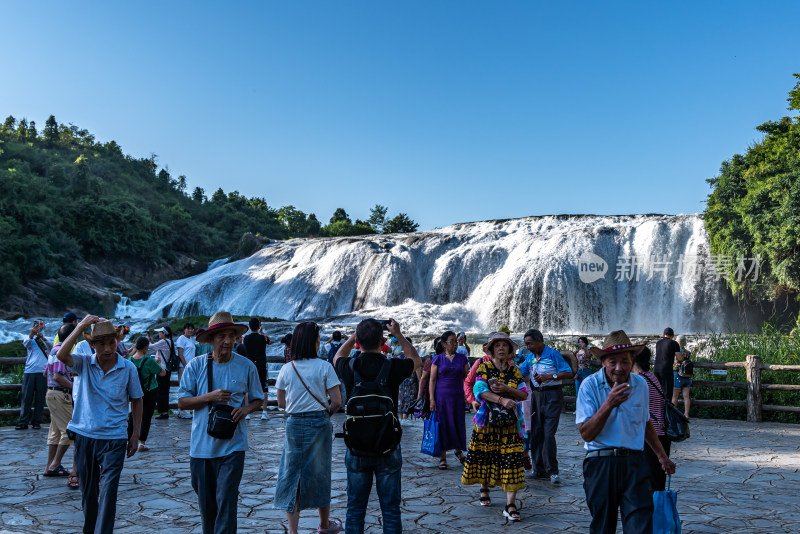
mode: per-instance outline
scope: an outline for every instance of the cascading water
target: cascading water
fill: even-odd
[[[506,324],[517,332],[533,326],[550,333],[603,332],[618,328],[637,333],[656,333],[668,325],[681,332],[717,331],[729,325],[734,315],[724,284],[705,268],[710,264],[708,240],[700,215],[637,215],[633,216],[550,216],[459,224],[428,232],[341,238],[301,239],[270,245],[246,259],[228,263],[186,279],[169,282],[156,289],[147,301],[126,309],[142,317],[185,316],[227,310],[236,314],[274,316],[292,320],[312,318],[351,324],[364,316],[397,317],[408,331],[429,332],[448,327],[485,332]],[[688,257],[696,260],[699,267],[694,276],[679,274]]]

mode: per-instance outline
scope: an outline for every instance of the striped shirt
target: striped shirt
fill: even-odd
[[[661,386],[657,377],[652,372],[644,372],[639,375],[646,379],[649,390],[649,404],[650,420],[653,422],[657,435],[661,436],[665,435],[664,431],[665,425],[665,399],[662,393]]]

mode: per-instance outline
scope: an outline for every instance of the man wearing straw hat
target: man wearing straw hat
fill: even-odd
[[[142,415],[142,392],[135,365],[117,354],[117,331],[112,323],[88,314],[69,335],[57,352],[56,357],[78,375],[73,391],[74,405],[72,419],[66,429],[75,433],[75,464],[79,479],[84,517],[83,533],[108,533],[113,532],[119,481],[125,457],[132,457],[138,449],[138,438]],[[92,328],[87,340],[95,352],[90,355],[70,353],[78,337],[90,324]],[[128,439],[128,401],[132,409],[133,433]]]
[[[229,312],[218,312],[210,318],[208,328],[197,331],[196,338],[199,343],[211,343],[214,352],[203,357],[196,357],[189,362],[180,381],[178,404],[179,410],[194,410],[190,450],[190,466],[192,487],[197,494],[204,534],[236,533],[237,527],[237,511],[239,487],[243,472],[245,452],[248,448],[246,416],[261,405],[264,393],[256,367],[249,359],[233,352],[236,339],[249,330],[247,326],[235,323]],[[223,437],[211,435],[209,414],[213,403],[216,409],[225,408],[235,425],[233,432]]]
[[[623,330],[610,332],[604,341],[603,348],[591,347],[592,355],[601,360],[602,369],[586,378],[577,394],[576,421],[588,452],[583,464],[584,488],[592,518],[590,533],[612,533],[616,531],[618,511],[621,507],[623,533],[652,533],[653,502],[648,464],[644,454],[645,441],[655,453],[665,473],[671,475],[675,470],[675,464],[667,457],[649,417],[649,392],[646,380],[632,372],[633,356],[646,345],[633,345]]]

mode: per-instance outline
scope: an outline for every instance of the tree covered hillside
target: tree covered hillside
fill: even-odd
[[[313,213],[308,215],[291,206],[276,209],[269,206],[264,198],[248,198],[234,191],[227,194],[220,188],[208,198],[200,187],[188,192],[186,176],[173,177],[167,170],[158,168],[154,157],[138,159],[124,154],[116,142],[99,143],[92,134],[73,125],[59,124],[51,114],[42,130],[38,131],[35,122],[8,117],[0,128],[0,273],[0,297],[12,293],[18,285],[30,280],[51,278],[70,273],[80,260],[115,258],[159,259],[169,261],[177,252],[205,260],[233,254],[243,233],[248,232],[271,238],[303,237],[321,235],[352,235],[390,231],[415,231],[417,225],[404,214],[385,221],[386,208],[382,207],[380,227],[361,221],[351,222],[344,209],[339,208],[328,225],[322,226]]]

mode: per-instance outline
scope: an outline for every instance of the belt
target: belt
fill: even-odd
[[[643,450],[633,450],[625,448],[615,448],[611,449],[604,449],[587,452],[586,458],[597,457],[604,457],[609,456],[616,457],[620,457],[637,456],[643,454]]]
[[[48,386],[47,390],[51,390],[60,391],[66,393],[70,391],[70,390],[64,387],[54,387]]]
[[[551,385],[553,386],[540,387],[532,386],[533,391],[546,391],[551,390],[562,389],[563,385]]]

